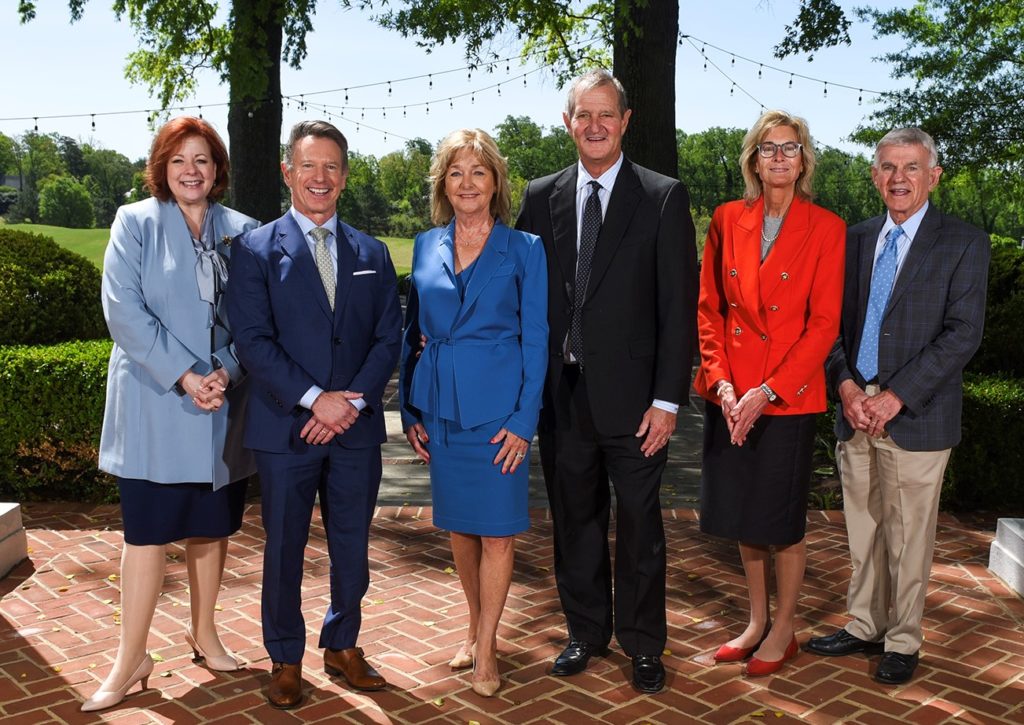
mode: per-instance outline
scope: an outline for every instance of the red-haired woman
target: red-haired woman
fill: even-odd
[[[220,301],[227,278],[230,239],[259,223],[217,203],[228,185],[227,149],[213,128],[202,119],[179,117],[162,126],[154,141],[146,169],[146,183],[153,197],[118,209],[104,261],[102,296],[104,312],[113,341],[99,459],[100,468],[116,477],[121,499],[125,540],[121,566],[121,636],[115,663],[100,687],[81,707],[84,712],[116,706],[137,681],[145,688],[154,665],[147,651],[147,638],[164,577],[166,543],[184,540],[190,592],[191,624],[180,634],[199,660],[214,670],[236,670],[239,665],[221,644],[214,622],[214,611],[224,567],[228,536],[240,529],[247,477],[256,469],[250,453],[242,448],[239,423],[244,417],[246,388]]]

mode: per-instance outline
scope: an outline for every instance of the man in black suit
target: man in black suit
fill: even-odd
[[[542,455],[554,528],[556,578],[571,641],[554,663],[552,675],[569,675],[584,671],[591,656],[605,653],[613,632],[612,578],[608,542],[610,494],[604,472],[611,478],[616,502],[614,634],[633,664],[633,685],[643,692],[657,692],[664,686],[665,672],[660,657],[666,642],[665,588],[666,558],[659,489],[679,405],[688,401],[697,294],[695,234],[686,188],[679,182],[634,164],[623,156],[620,146],[631,115],[621,83],[605,70],[592,70],[572,82],[563,119],[579,151],[579,164],[527,184],[517,227],[541,236],[548,256],[550,356],[542,418]]]
[[[896,129],[880,139],[871,172],[888,212],[850,228],[847,235],[846,276],[840,336],[826,364],[830,387],[839,397],[836,419],[837,453],[852,566],[847,605],[853,620],[829,636],[811,638],[806,649],[822,656],[884,651],[874,679],[885,684],[900,684],[912,679],[923,638],[921,623],[930,574],[941,485],[951,450],[961,439],[962,372],[981,342],[991,242],[985,232],[939,211],[927,201],[941,175],[933,139],[918,128]]]

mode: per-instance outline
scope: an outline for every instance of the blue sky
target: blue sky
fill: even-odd
[[[537,63],[501,65],[493,74],[448,71],[466,66],[461,46],[450,45],[428,54],[410,39],[375,26],[363,12],[342,10],[337,3],[321,0],[308,41],[309,54],[301,70],[283,70],[282,93],[333,106],[332,119],[345,134],[354,150],[379,156],[402,147],[405,138],[423,137],[434,143],[452,129],[471,125],[490,131],[508,115],[525,115],[544,126],[560,124],[564,94],[545,71],[533,72]],[[871,60],[896,46],[892,39],[874,40],[870,26],[854,23],[852,46],[820,51],[810,63],[803,56],[777,61],[771,52],[799,7],[797,0],[680,0],[680,30],[700,40],[684,41],[677,54],[677,127],[693,133],[712,126],[749,127],[760,113],[760,105],[782,108],[805,117],[817,142],[854,151],[865,150],[844,140],[872,109],[870,91],[898,89],[885,64]],[[56,132],[137,158],[146,155],[151,138],[145,114],[99,115],[111,112],[154,109],[158,106],[145,87],[130,84],[123,76],[126,55],[137,47],[129,24],[117,22],[105,3],[88,3],[83,21],[70,25],[64,0],[41,2],[35,22],[18,25],[15,3],[5,3],[0,13],[0,51],[7,67],[0,106],[0,132],[13,137],[33,128],[36,116],[40,132]],[[202,114],[226,137],[226,88],[207,72],[189,105],[203,105]],[[285,111],[284,129],[301,118],[325,116],[321,110],[292,103]],[[347,105],[342,92],[320,92],[377,83],[375,87],[350,91]],[[431,73],[433,78],[400,82],[396,79]],[[79,118],[47,119],[43,116],[85,113]],[[505,55],[516,55],[515,44],[497,49]],[[800,78],[800,74],[829,82],[827,93],[822,83]],[[906,6],[908,1],[875,5]],[[418,104],[430,102],[429,114]],[[501,82],[501,94],[490,87]],[[866,91],[841,89],[840,84]],[[392,80],[390,97],[385,81]]]

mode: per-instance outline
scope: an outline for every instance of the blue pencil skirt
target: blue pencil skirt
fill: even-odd
[[[501,474],[501,466],[492,463],[501,445],[489,441],[504,424],[504,420],[493,421],[474,428],[462,428],[457,422],[441,419],[435,421],[428,418],[424,423],[429,436],[430,470],[434,526],[454,532],[486,536],[509,536],[529,529],[528,501],[529,451],[515,473]]]

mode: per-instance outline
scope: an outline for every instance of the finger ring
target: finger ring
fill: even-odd
[[[516,453],[515,456],[518,459],[520,459],[524,458],[524,454],[522,453]]]

